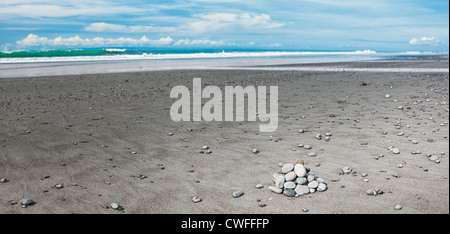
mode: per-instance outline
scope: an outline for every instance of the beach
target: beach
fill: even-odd
[[[65,214],[70,213],[93,214],[303,214],[449,214],[449,73],[440,71],[449,67],[447,56],[444,61],[422,60],[399,62],[379,62],[316,64],[294,64],[234,69],[196,69],[65,75],[0,79],[0,179],[5,178],[6,182],[0,183],[0,213],[41,214]],[[278,86],[278,129],[274,132],[259,132],[260,121],[173,121],[170,116],[170,109],[175,100],[170,98],[171,88],[181,85],[192,89],[193,78],[202,78],[202,86]],[[267,189],[273,185],[272,176],[281,169],[280,164],[291,163],[302,158],[310,173],[322,178],[327,185],[327,190],[290,198]],[[24,198],[31,198],[35,204],[22,208],[20,202]],[[367,189],[380,188],[383,194],[367,195]],[[237,198],[233,197],[234,191],[242,191],[243,195]],[[343,167],[351,168],[352,174],[343,173]],[[112,209],[111,203],[119,204],[122,209]],[[202,146],[208,146],[210,153],[205,153]],[[317,134],[330,138],[318,140]],[[193,197],[201,198],[201,202],[193,202]],[[388,68],[393,71],[387,72],[376,68]],[[311,145],[311,150],[298,145]],[[260,183],[264,188],[255,188]]]

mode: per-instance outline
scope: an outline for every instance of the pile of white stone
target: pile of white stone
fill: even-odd
[[[269,186],[270,190],[275,193],[282,194],[289,197],[296,197],[306,195],[317,191],[322,192],[327,190],[327,184],[320,178],[310,173],[308,169],[304,166],[304,160],[299,159],[292,163],[280,164],[281,171],[273,175],[272,179],[275,184],[274,186]]]

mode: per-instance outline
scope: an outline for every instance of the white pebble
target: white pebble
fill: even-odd
[[[111,203],[111,208],[115,210],[119,210],[121,208],[119,204],[115,203]]]
[[[293,170],[294,168],[294,164],[292,163],[287,163],[285,164],[284,164],[281,170],[282,173],[287,173]]]
[[[192,198],[192,201],[195,203],[201,202],[203,200],[200,198],[195,196],[195,197]]]

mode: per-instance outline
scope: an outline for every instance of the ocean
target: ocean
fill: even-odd
[[[47,62],[105,61],[120,60],[149,60],[172,59],[194,59],[217,58],[274,57],[286,57],[299,56],[310,57],[319,56],[323,57],[330,56],[338,56],[342,57],[346,56],[365,55],[376,55],[375,51],[368,50],[356,51],[306,51],[284,50],[243,49],[160,49],[138,48],[91,48],[89,49],[59,50],[24,51],[0,52],[0,63],[14,63]]]
[[[443,55],[439,53],[407,52],[378,52],[371,50],[341,51],[312,51],[264,49],[198,49],[130,48],[88,48],[86,49],[60,50],[0,52],[0,78],[49,76],[56,75],[71,75],[101,73],[135,72],[140,71],[172,70],[179,69],[212,69],[234,67],[266,66],[273,65],[318,63],[374,61],[383,60],[410,60],[425,55]]]

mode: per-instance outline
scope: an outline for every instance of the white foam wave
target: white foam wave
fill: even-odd
[[[10,58],[0,58],[0,63],[24,63],[47,62],[68,62],[91,61],[136,60],[145,60],[184,59],[197,59],[220,58],[235,58],[268,57],[310,56],[319,55],[317,56],[336,55],[373,55],[377,52],[369,50],[362,50],[364,51],[340,52],[291,52],[281,51],[277,52],[273,51],[269,52],[226,52],[224,51],[220,53],[206,53],[162,54],[150,54],[144,53],[139,55],[123,54],[100,56],[80,56],[58,57],[32,57]],[[106,49],[107,51],[118,52],[124,52],[123,49]]]
[[[126,51],[128,49],[120,49],[114,48],[110,48],[108,49],[104,49],[108,52],[121,52],[121,53]]]

